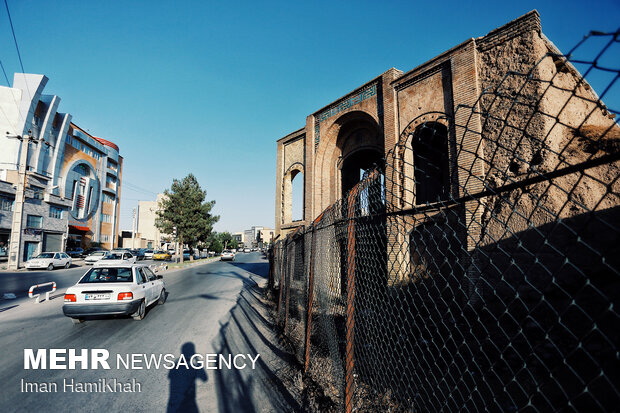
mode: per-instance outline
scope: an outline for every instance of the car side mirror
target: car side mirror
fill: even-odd
[[[157,279],[163,279],[163,276],[161,275],[157,275]]]

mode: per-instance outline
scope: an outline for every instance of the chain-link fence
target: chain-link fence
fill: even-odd
[[[550,52],[527,73],[510,72],[481,94],[475,105],[458,107],[454,116],[430,112],[412,121],[382,164],[366,172],[363,179],[342,199],[330,206],[309,226],[290,234],[271,249],[272,268],[270,284],[277,292],[278,321],[293,344],[306,372],[340,408],[346,411],[536,411],[615,411],[620,405],[619,321],[620,273],[620,129],[615,120],[616,111],[606,108],[601,99],[613,100],[613,88],[618,78],[618,33],[592,33],[566,56]],[[599,97],[590,86],[598,84]]]

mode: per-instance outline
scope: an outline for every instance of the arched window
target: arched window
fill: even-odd
[[[419,205],[427,203],[431,203],[447,199],[449,192],[448,135],[446,126],[440,123],[434,122],[429,122],[421,125],[416,129],[412,137],[412,144],[415,185],[415,203]]]
[[[304,206],[304,196],[303,192],[304,186],[304,178],[302,172],[297,172],[292,174],[291,179],[292,180],[291,203],[292,221],[304,220],[303,212]]]

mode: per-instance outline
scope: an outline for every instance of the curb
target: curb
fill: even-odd
[[[161,273],[163,274],[167,274],[181,270],[191,267],[210,263],[220,261],[219,258],[220,257],[216,257],[212,259],[208,259],[204,261],[201,261],[203,260],[197,262],[185,265],[183,267],[175,268],[170,268],[164,272]]]

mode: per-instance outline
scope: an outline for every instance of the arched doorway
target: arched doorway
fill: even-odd
[[[345,196],[347,192],[360,182],[363,173],[383,164],[384,152],[384,140],[378,124],[371,118],[364,116],[359,116],[349,120],[345,119],[338,133],[336,145],[340,152],[339,162],[340,176],[340,196]]]

